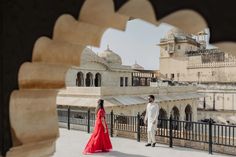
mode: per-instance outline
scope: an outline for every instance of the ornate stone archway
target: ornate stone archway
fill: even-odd
[[[78,87],[84,86],[84,76],[82,72],[78,72],[77,75],[76,82],[76,86],[80,86]]]
[[[118,13],[115,13],[113,4],[111,0],[101,0],[99,1],[102,5],[97,6],[97,1],[93,0],[87,0],[83,7],[78,21],[69,15],[63,15],[59,17],[55,25],[52,40],[44,37],[40,38],[35,44],[33,52],[32,63],[24,63],[20,69],[18,78],[19,86],[19,90],[12,93],[10,100],[10,117],[12,132],[14,132],[13,139],[13,147],[15,148],[10,150],[7,155],[12,157],[17,156],[25,156],[36,150],[42,156],[49,156],[53,153],[56,139],[58,135],[58,126],[50,124],[57,124],[56,105],[55,103],[57,90],[65,87],[65,74],[70,67],[71,66],[80,66],[80,55],[87,45],[99,46],[101,38],[105,30],[109,27],[125,30],[125,26],[127,21],[132,18],[140,18],[156,24],[157,23],[153,9],[149,1],[131,1],[118,10]],[[205,23],[200,15],[193,11],[186,10],[183,12],[181,11],[174,15],[175,19],[180,19],[177,17],[183,17],[180,15],[194,15],[192,16],[187,16],[199,22],[201,30]],[[185,23],[179,22],[177,20],[173,20],[173,15],[163,19],[163,22],[174,23],[178,26],[190,26]],[[45,125],[37,125],[34,129],[32,126],[35,119],[39,119]],[[18,121],[19,115],[26,115],[24,116],[20,116],[21,121],[20,125],[14,122]],[[33,136],[31,133],[37,130],[42,130]],[[33,116],[28,122],[27,116]],[[41,143],[45,143],[46,147],[42,147]],[[38,107],[45,106],[41,111]],[[17,108],[25,108],[19,111]],[[139,9],[139,5],[144,8]],[[37,102],[33,99],[37,97]],[[43,117],[47,117],[47,119],[43,119]],[[184,27],[187,28],[191,29],[191,27]],[[26,102],[26,99],[31,101]],[[37,105],[39,101],[41,104]],[[21,133],[23,127],[25,127]],[[22,134],[27,136],[21,136]],[[23,110],[27,108],[28,110]]]

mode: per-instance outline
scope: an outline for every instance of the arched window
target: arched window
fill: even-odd
[[[95,78],[95,87],[101,87],[101,74],[100,73],[96,73]]]
[[[192,121],[192,107],[189,105],[187,105],[185,109],[185,120],[188,121]]]
[[[78,72],[77,75],[76,82],[76,86],[84,86],[84,77],[82,72]]]
[[[185,109],[185,119],[186,123],[185,128],[187,130],[191,130],[192,126],[192,124],[188,122],[191,122],[192,120],[192,107],[189,105],[187,105]]]
[[[167,128],[168,124],[167,126],[168,122],[167,121],[168,116],[167,118],[167,113],[162,107],[159,111],[159,113],[158,120],[159,118],[158,123],[158,127],[161,128]]]
[[[175,105],[172,110],[173,120],[177,120],[175,121],[173,121],[173,129],[178,130],[179,128],[179,122],[178,122],[180,115],[179,110]]]
[[[179,110],[175,105],[172,110],[173,118],[175,120],[179,120],[180,115]]]
[[[91,74],[90,72],[86,74],[86,86],[89,87],[93,85],[93,77],[92,72]]]
[[[167,113],[162,107],[159,111],[159,114],[158,119],[167,119],[168,117],[167,118]]]

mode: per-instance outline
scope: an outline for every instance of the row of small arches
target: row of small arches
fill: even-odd
[[[94,75],[90,72],[89,72],[84,75],[84,73],[83,72],[79,72],[77,73],[76,82],[76,86],[83,87],[83,86],[90,87],[92,86],[99,87],[101,86],[102,77],[100,73],[96,73],[94,78]],[[85,80],[84,78],[85,75]]]
[[[188,121],[192,121],[192,107],[189,105],[188,104],[185,108],[185,120]],[[180,118],[180,113],[178,107],[174,106],[171,111],[172,117],[174,120],[179,120]],[[161,108],[159,111],[159,118],[161,119],[165,119],[169,118],[167,116],[167,111],[166,113],[165,109]]]

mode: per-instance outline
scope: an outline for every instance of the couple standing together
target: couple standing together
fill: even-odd
[[[112,149],[112,145],[109,136],[108,129],[105,118],[104,101],[105,100],[99,99],[98,101],[98,105],[96,109],[96,120],[93,134],[91,136],[83,152],[83,154],[89,154],[97,152],[108,152]],[[155,98],[153,95],[149,95],[148,99],[149,103],[147,104],[145,117],[144,122],[147,126],[148,139],[148,143],[144,146],[150,146],[155,147],[156,142],[155,137],[155,135],[157,127],[158,116],[159,112],[159,108],[158,104],[154,103]]]

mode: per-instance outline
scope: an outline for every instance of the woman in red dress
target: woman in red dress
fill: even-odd
[[[98,101],[98,105],[96,111],[96,119],[94,131],[89,140],[83,152],[83,154],[88,154],[98,152],[107,152],[111,150],[112,149],[112,145],[110,141],[107,124],[106,125],[105,116],[105,111],[103,106],[104,100],[100,99]]]

